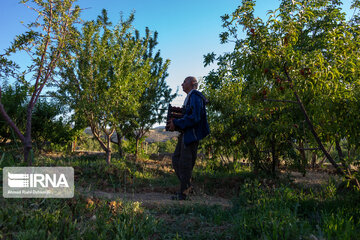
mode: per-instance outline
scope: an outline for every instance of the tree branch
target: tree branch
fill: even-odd
[[[299,102],[295,101],[288,100],[284,100],[270,99],[266,99],[264,98],[261,100],[266,101],[281,102],[288,103],[299,104]]]
[[[101,139],[99,134],[96,129],[96,128],[92,123],[91,125],[91,129],[93,134],[100,144],[100,145],[103,149],[106,153],[107,152],[107,148],[105,144]]]
[[[321,148],[304,148],[296,147],[296,149],[301,150],[305,150],[303,151],[310,150],[318,150]]]
[[[61,51],[61,50],[64,46],[64,43],[67,35],[65,30],[68,24],[66,20],[62,27],[64,28],[63,31],[63,41],[60,42],[57,48],[57,52],[56,52],[55,56],[49,64],[43,83],[41,85],[37,95],[34,101],[34,103],[36,103],[44,86],[45,86],[53,71],[60,57]],[[51,15],[52,17],[52,14]]]
[[[23,134],[21,133],[19,129],[6,112],[4,107],[2,103],[0,102],[0,114],[13,130],[23,143],[25,142],[25,138]],[[1,94],[0,95],[0,100],[1,100]],[[1,90],[0,92],[1,93]]]
[[[309,115],[308,115],[304,105],[303,104],[299,96],[293,86],[293,82],[289,75],[289,74],[286,67],[286,62],[284,65],[284,71],[288,80],[290,83],[290,88],[295,96],[302,112],[303,112],[306,121],[315,139],[319,146],[319,147],[333,166],[334,166],[338,173],[342,175],[346,175],[345,174],[331,156],[326,150],[319,137],[315,130],[314,126],[311,121]]]

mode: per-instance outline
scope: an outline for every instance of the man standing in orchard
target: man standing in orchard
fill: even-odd
[[[197,90],[198,85],[197,78],[190,76],[185,78],[184,82],[182,84],[183,91],[187,94],[184,104],[184,116],[179,119],[173,119],[168,122],[170,132],[175,130],[175,128],[180,130],[180,134],[178,138],[178,142],[174,153],[172,157],[172,163],[176,174],[180,181],[180,192],[171,198],[174,200],[186,200],[190,191],[192,189],[190,181],[193,169],[197,156],[197,152],[199,141],[205,137],[210,133],[209,126],[207,121],[206,110],[205,106],[207,102],[207,100],[202,93]]]

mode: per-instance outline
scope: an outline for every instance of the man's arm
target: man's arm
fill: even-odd
[[[190,102],[191,114],[185,114],[183,118],[179,119],[174,119],[173,122],[175,126],[183,130],[187,128],[189,128],[193,127],[200,122],[201,118],[201,110],[203,106],[203,101],[201,97],[196,94],[192,94],[190,98]]]

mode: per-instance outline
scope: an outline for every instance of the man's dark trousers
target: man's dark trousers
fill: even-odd
[[[184,144],[183,134],[180,134],[178,138],[178,142],[174,153],[172,157],[172,163],[176,174],[180,181],[180,192],[187,195],[191,185],[190,181],[192,173],[193,168],[197,157],[197,151],[199,142],[197,141],[190,144],[186,146]]]

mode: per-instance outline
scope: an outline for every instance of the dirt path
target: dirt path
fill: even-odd
[[[139,192],[126,192],[128,193],[121,192],[117,192],[94,190],[93,189],[89,190],[85,188],[77,187],[76,189],[81,195],[92,198],[96,198],[114,200],[120,199],[126,201],[140,202],[143,206],[152,208],[163,207],[174,205],[202,205],[213,206],[217,205],[226,208],[232,208],[232,202],[228,199],[217,196],[212,196],[204,194],[199,194],[191,196],[190,201],[178,201],[170,200],[172,195],[168,189],[163,191],[159,190],[156,191],[146,190]],[[337,177],[324,172],[308,171],[305,177],[300,173],[294,172],[289,173],[294,183],[299,184],[306,188],[319,188],[325,184],[329,182],[330,179],[337,179]]]
[[[153,208],[154,207],[158,207],[169,206],[178,204],[179,205],[196,205],[196,204],[212,206],[217,205],[225,208],[229,208],[233,205],[230,200],[218,197],[210,196],[206,195],[196,196],[191,196],[189,201],[177,201],[171,200],[172,194],[168,194],[156,192],[136,193],[113,193],[95,190],[96,191],[87,191],[83,189],[77,189],[79,193],[87,197],[96,198],[109,199],[111,200],[122,199],[120,200],[139,202],[144,206]]]

